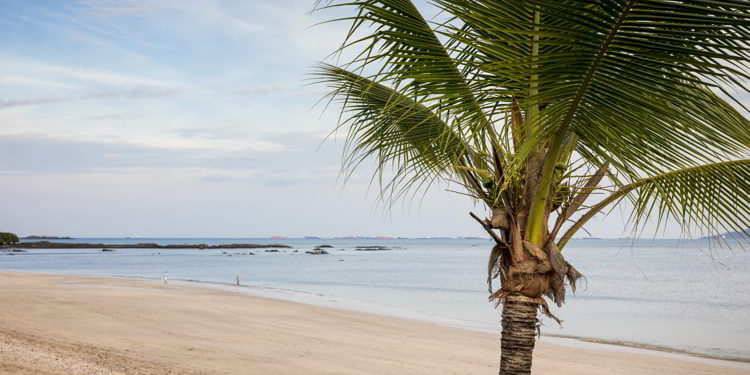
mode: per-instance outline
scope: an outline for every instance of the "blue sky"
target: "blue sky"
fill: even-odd
[[[322,106],[312,107],[324,92],[305,84],[305,73],[337,47],[346,31],[346,24],[312,25],[333,15],[311,14],[312,0],[251,1],[207,0],[192,1],[158,0],[0,1],[0,195],[2,199],[0,229],[21,234],[50,234],[84,236],[180,236],[361,235],[428,236],[483,234],[466,213],[484,211],[462,197],[435,186],[421,203],[407,204],[386,212],[376,206],[376,192],[369,188],[369,171],[364,170],[344,185],[339,177],[341,140],[322,141],[335,125],[335,109],[322,114]],[[592,235],[616,237],[624,233],[619,212],[595,223],[590,228]]]

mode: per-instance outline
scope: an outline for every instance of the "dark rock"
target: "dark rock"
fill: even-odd
[[[392,250],[391,248],[384,246],[356,246],[354,251],[387,251]]]
[[[268,249],[270,250],[265,250],[266,253],[277,253],[280,251],[276,249]]]
[[[321,249],[315,249],[311,251],[306,251],[307,254],[318,255],[325,255],[330,254],[326,251]]]
[[[18,249],[0,249],[0,252],[17,253],[23,253],[27,252],[26,250]]]
[[[325,244],[327,245],[320,245],[316,247],[318,248],[333,248],[333,246],[329,245]]]
[[[251,255],[256,255],[255,253],[251,252],[238,252],[232,253],[224,251],[221,253],[228,256],[232,256]]]
[[[112,252],[116,251],[114,249],[104,248],[100,250],[103,252]]]

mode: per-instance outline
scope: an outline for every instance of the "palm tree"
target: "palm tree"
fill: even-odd
[[[631,225],[636,231],[648,220],[677,222],[687,234],[715,234],[725,230],[744,231],[750,224],[750,122],[729,101],[746,110],[732,95],[748,91],[742,84],[750,77],[750,2],[738,0],[431,0],[440,11],[440,20],[427,21],[410,0],[319,0],[315,9],[353,8],[352,16],[337,19],[352,24],[338,55],[345,63],[318,65],[315,79],[329,88],[330,98],[342,104],[339,126],[348,132],[343,169],[349,174],[369,158],[377,162],[374,178],[390,203],[438,182],[458,184],[466,195],[486,205],[489,219],[472,215],[496,242],[489,255],[488,278],[491,298],[503,305],[500,374],[530,374],[540,309],[549,314],[544,297],[561,306],[567,284],[573,291],[581,274],[562,256],[562,250],[587,221],[622,202],[632,206]],[[491,280],[500,279],[500,288],[492,290]]]

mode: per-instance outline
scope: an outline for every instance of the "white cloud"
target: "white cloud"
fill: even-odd
[[[275,93],[287,91],[291,89],[296,87],[295,85],[282,83],[272,84],[258,85],[248,86],[237,89],[231,91],[231,93],[236,94],[247,94],[270,93]]]
[[[95,99],[114,98],[124,99],[133,98],[150,98],[177,95],[186,91],[188,88],[180,87],[146,86],[132,86],[113,89],[98,90],[80,93],[66,96],[19,99],[0,100],[0,110],[6,108],[21,106],[26,106],[56,103],[61,103],[71,101]]]
[[[253,33],[260,32],[267,32],[272,30],[257,23],[252,23],[248,22],[238,19],[232,19],[232,22],[239,28],[247,32]]]
[[[61,78],[108,85],[121,86],[177,86],[174,82],[163,80],[150,78],[142,76],[119,73],[103,70],[96,70],[63,66],[45,65],[39,70],[43,74],[47,74]]]
[[[0,55],[0,69],[9,74],[0,76],[0,84],[16,85],[23,84],[37,86],[46,86],[51,88],[78,89],[95,86],[124,87],[150,87],[185,88],[189,86],[184,83],[170,80],[150,77],[142,74],[130,74],[103,69],[94,69],[51,63],[32,58],[6,54]]]
[[[75,86],[59,82],[53,80],[43,79],[33,77],[25,76],[12,76],[4,75],[0,77],[0,86],[36,86],[53,88],[70,89],[75,88]]]
[[[154,1],[134,0],[79,0],[75,5],[83,8],[97,15],[104,16],[139,16],[151,14],[159,10],[159,2]]]
[[[130,173],[134,169],[183,169],[202,170],[201,174],[220,171],[229,171],[233,174],[239,170],[257,170],[261,173],[268,173],[262,167],[279,168],[278,158],[270,158],[267,154],[288,150],[286,145],[268,140],[259,139],[255,142],[250,142],[242,149],[238,150],[204,147],[199,148],[158,146],[134,142],[92,141],[60,136],[56,137],[34,134],[0,136],[0,173],[35,173],[48,174],[71,173]]]

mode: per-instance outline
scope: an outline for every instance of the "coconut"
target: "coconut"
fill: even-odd
[[[503,208],[493,208],[492,212],[491,223],[492,227],[496,229],[502,229],[506,230],[510,228],[510,222],[508,212]]]

